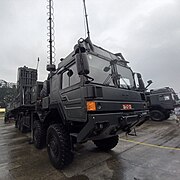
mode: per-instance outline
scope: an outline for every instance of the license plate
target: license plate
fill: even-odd
[[[130,104],[123,104],[123,110],[131,110],[132,109],[132,105]]]

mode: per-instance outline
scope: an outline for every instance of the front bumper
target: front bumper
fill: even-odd
[[[133,127],[138,126],[139,126],[145,122],[149,117],[149,111],[147,110],[145,111],[138,111],[131,113],[133,114],[121,113],[113,113],[93,114],[88,114],[88,122],[80,132],[77,136],[77,142],[82,142],[88,140],[95,140],[102,139],[116,135],[121,133],[122,132],[130,132]]]

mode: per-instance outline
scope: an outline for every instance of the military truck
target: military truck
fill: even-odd
[[[160,121],[168,119],[173,111],[175,107],[179,106],[179,102],[178,104],[179,98],[178,96],[172,88],[168,87],[161,88],[157,89],[153,89],[149,91],[148,92],[148,87],[152,84],[152,80],[149,80],[147,86],[145,87],[142,77],[140,73],[134,73],[135,82],[136,86],[140,92],[144,92],[146,97],[145,98],[148,104],[148,108],[150,112],[150,116],[152,120],[156,121]]]
[[[168,119],[173,111],[177,104],[178,99],[179,99],[175,92],[172,88],[168,87],[164,87],[164,88],[150,90],[150,92],[146,92],[147,98],[149,105],[150,115],[152,120],[156,121],[160,121]]]
[[[118,134],[124,132],[128,133],[136,126],[140,125],[146,121],[148,117],[147,105],[144,98],[144,94],[134,89],[134,81],[133,72],[129,66],[127,61],[123,58],[122,54],[114,54],[102,48],[95,45],[90,46],[88,40],[81,39],[70,54],[60,62],[56,70],[49,74],[47,79],[43,83],[37,81],[31,84],[31,92],[29,95],[29,88],[25,91],[21,89],[20,93],[22,98],[21,104],[19,104],[19,100],[14,102],[12,107],[9,111],[14,113],[16,117],[16,125],[22,132],[26,129],[31,129],[33,134],[34,145],[39,149],[43,148],[46,144],[50,160],[55,168],[62,168],[72,162],[73,158],[73,145],[77,143],[83,143],[91,139],[100,150],[109,150],[115,147],[118,142]],[[28,99],[27,102],[23,100]]]

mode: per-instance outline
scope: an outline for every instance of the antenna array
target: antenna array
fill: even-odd
[[[47,50],[48,56],[48,62],[47,69],[51,74],[54,70],[55,72],[55,64],[54,66],[55,60],[55,38],[54,33],[55,35],[54,24],[54,11],[53,4],[54,6],[53,0],[47,0],[48,2],[47,8],[48,10],[47,16],[48,14],[48,21],[47,19],[48,24],[48,28],[47,26],[48,31],[47,35],[48,37],[47,41],[49,42],[48,46],[47,46],[48,48],[48,52]]]

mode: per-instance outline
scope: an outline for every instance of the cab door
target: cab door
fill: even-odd
[[[63,71],[61,75],[61,89],[59,92],[65,114],[67,120],[76,121],[85,121],[86,119],[85,115],[84,102],[84,97],[82,92],[81,91],[81,85],[80,78],[77,72],[77,68],[75,63],[74,63],[64,68],[67,69]]]

